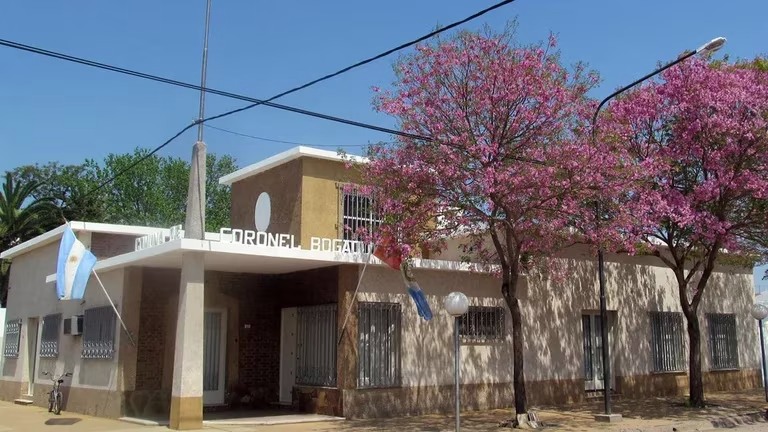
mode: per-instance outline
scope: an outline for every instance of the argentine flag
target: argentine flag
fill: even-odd
[[[97,259],[76,237],[71,228],[67,225],[61,240],[58,256],[57,266],[56,287],[59,300],[82,299],[85,291],[88,280],[92,270],[96,263]]]

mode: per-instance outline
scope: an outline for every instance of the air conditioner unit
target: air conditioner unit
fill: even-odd
[[[64,320],[63,331],[64,334],[81,335],[83,331],[83,315],[73,315],[72,317]]]

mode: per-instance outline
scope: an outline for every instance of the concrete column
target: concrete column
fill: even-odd
[[[361,267],[349,265],[339,266],[338,305],[337,309],[338,323],[340,331],[350,304],[352,309],[346,324],[343,334],[337,347],[337,386],[344,398],[345,391],[353,391],[357,386],[356,380],[357,374],[357,334],[358,330],[357,307],[354,296],[354,292]]]
[[[194,253],[185,253],[182,258],[182,269],[176,330],[173,382],[169,428],[179,430],[202,429],[203,405],[203,364],[204,298],[204,254],[198,252]]]
[[[203,411],[203,344],[204,322],[204,252],[185,252],[182,256],[182,262],[176,332],[173,382],[169,428],[179,430],[202,429]],[[184,230],[184,238],[204,239],[205,227],[205,181],[206,145],[199,140],[193,147],[193,151],[187,199],[187,209]]]

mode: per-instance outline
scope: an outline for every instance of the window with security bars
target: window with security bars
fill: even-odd
[[[734,314],[708,314],[709,339],[710,351],[712,362],[712,369],[737,369],[739,365],[738,350],[736,330],[736,320]]]
[[[6,322],[5,329],[5,337],[3,355],[8,358],[19,358],[20,339],[22,323],[21,318],[16,320],[10,320]]]
[[[363,229],[368,233],[375,232],[381,222],[375,207],[375,201],[371,195],[363,193],[357,188],[351,188],[348,186],[340,186],[340,190],[342,194],[342,240],[360,240],[360,230]]]
[[[497,342],[504,340],[504,330],[505,326],[504,309],[500,307],[486,306],[469,306],[467,312],[459,318],[459,334],[462,339],[467,342]]]
[[[297,308],[297,350],[296,383],[303,385],[321,386],[332,387],[336,385],[337,372],[336,368],[337,360],[336,340],[337,330],[337,304],[303,307]]]
[[[85,309],[83,318],[82,353],[82,358],[99,359],[108,359],[112,358],[114,354],[115,336],[115,318],[113,309],[109,306]]]
[[[396,387],[401,385],[401,305],[397,303],[371,302],[359,302],[358,307],[358,377],[357,384],[358,388],[375,388]]]
[[[655,372],[679,372],[685,369],[683,329],[683,318],[682,313],[676,312],[650,312],[651,321],[653,364]]]
[[[52,314],[44,317],[41,337],[40,358],[53,358],[58,357],[59,351],[59,333],[62,314]]]

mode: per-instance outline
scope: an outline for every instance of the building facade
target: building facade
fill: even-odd
[[[470,310],[461,320],[461,399],[466,410],[513,406],[512,378],[511,319],[500,293],[500,281],[479,267],[461,262],[457,247],[416,260],[414,273],[435,315],[429,322],[420,318],[399,273],[380,263],[345,227],[375,227],[378,222],[367,197],[351,188],[357,177],[334,152],[298,147],[237,171],[219,180],[232,186],[231,225],[200,240],[185,238],[178,227],[157,228],[74,222],[68,225],[99,260],[95,268],[109,296],[92,276],[83,300],[59,301],[55,292],[56,257],[63,226],[1,253],[12,262],[0,385],[1,400],[27,399],[45,407],[51,382],[45,372],[74,374],[64,382],[64,410],[108,417],[169,417],[172,429],[198,428],[205,409],[287,405],[303,411],[358,418],[445,412],[452,410],[453,378],[452,319],[442,309],[443,298],[452,291],[462,291],[470,298]],[[582,401],[603,388],[596,260],[584,250],[573,248],[559,254],[568,276],[563,281],[523,279],[521,291],[527,389],[532,406]],[[606,260],[609,339],[613,376],[610,388],[627,398],[687,393],[687,338],[673,273],[653,256],[607,256]],[[700,307],[704,378],[707,391],[752,388],[760,385],[759,340],[749,311],[754,301],[751,269],[719,265]],[[204,310],[179,312],[182,257],[189,252],[204,257]],[[175,368],[179,344],[198,355],[200,368]],[[200,320],[202,335],[178,341],[176,328],[191,321]],[[131,337],[117,319],[108,299],[112,299]]]

